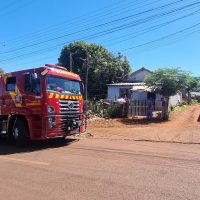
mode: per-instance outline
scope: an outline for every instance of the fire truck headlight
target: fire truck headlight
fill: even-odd
[[[49,105],[47,109],[49,114],[51,114],[55,112],[55,111],[54,107],[50,106]]]
[[[56,124],[55,119],[55,117],[49,117],[48,120],[48,124],[50,129],[54,128]]]

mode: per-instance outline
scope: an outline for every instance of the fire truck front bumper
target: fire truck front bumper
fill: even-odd
[[[56,115],[48,116],[46,120],[47,123],[46,128],[47,131],[46,132],[47,138],[61,137],[65,137],[69,135],[72,135],[77,134],[84,131],[85,123],[85,118],[83,114],[78,114],[80,115],[68,115],[70,116]]]

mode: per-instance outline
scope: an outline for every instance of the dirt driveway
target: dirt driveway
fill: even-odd
[[[200,113],[200,105],[194,105],[185,111],[177,112],[172,114],[169,121],[167,122],[156,121],[148,122],[144,120],[132,119],[116,119],[110,120],[100,119],[93,121],[88,122],[88,132],[93,135],[94,138],[119,139],[140,141],[148,141],[167,142],[190,143],[200,143],[200,123],[198,120]]]

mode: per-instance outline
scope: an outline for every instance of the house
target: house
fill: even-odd
[[[192,98],[197,100],[200,101],[200,92],[191,92],[191,96]]]
[[[142,67],[142,68],[132,73],[129,79],[130,82],[139,83],[143,82],[146,76],[147,76],[153,72],[149,70],[144,67]]]
[[[133,98],[138,100],[147,99],[147,97],[148,93],[140,90],[136,91],[133,92],[133,88],[137,87],[141,86],[140,87],[144,86],[144,81],[145,77],[152,73],[151,71],[143,67],[142,68],[136,71],[131,74],[129,79],[125,82],[119,83],[109,84],[108,87],[108,100],[113,101],[120,98],[125,98],[125,97],[129,98]]]
[[[146,100],[149,98],[160,101],[163,97],[162,95],[153,93],[150,88],[145,85],[144,81],[145,77],[146,77],[152,73],[153,72],[143,67],[142,68],[132,73],[130,77],[126,82],[110,84],[108,86],[108,97],[107,97],[109,101],[114,101],[121,98],[127,98],[133,100]],[[171,106],[175,106],[182,102],[182,95],[179,91],[176,95],[170,97],[169,101],[169,105]]]

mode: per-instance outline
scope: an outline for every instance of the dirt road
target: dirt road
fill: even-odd
[[[143,141],[160,141],[167,142],[190,143],[200,143],[200,123],[198,120],[200,113],[200,105],[195,105],[190,107],[190,108],[183,112],[179,112],[172,114],[170,120],[166,122],[155,121],[149,122],[143,120],[131,119],[100,120],[93,121],[89,122],[88,131],[96,138],[124,139],[128,140]]]
[[[174,144],[162,143],[142,142],[96,139],[81,139],[80,141],[74,140],[70,140],[65,144],[61,144],[53,142],[32,144],[28,149],[20,149],[1,141],[0,144],[0,195],[1,199],[12,200],[53,200],[57,199],[62,200],[103,200],[107,199],[112,200],[158,200],[200,199],[200,156],[199,145]]]

